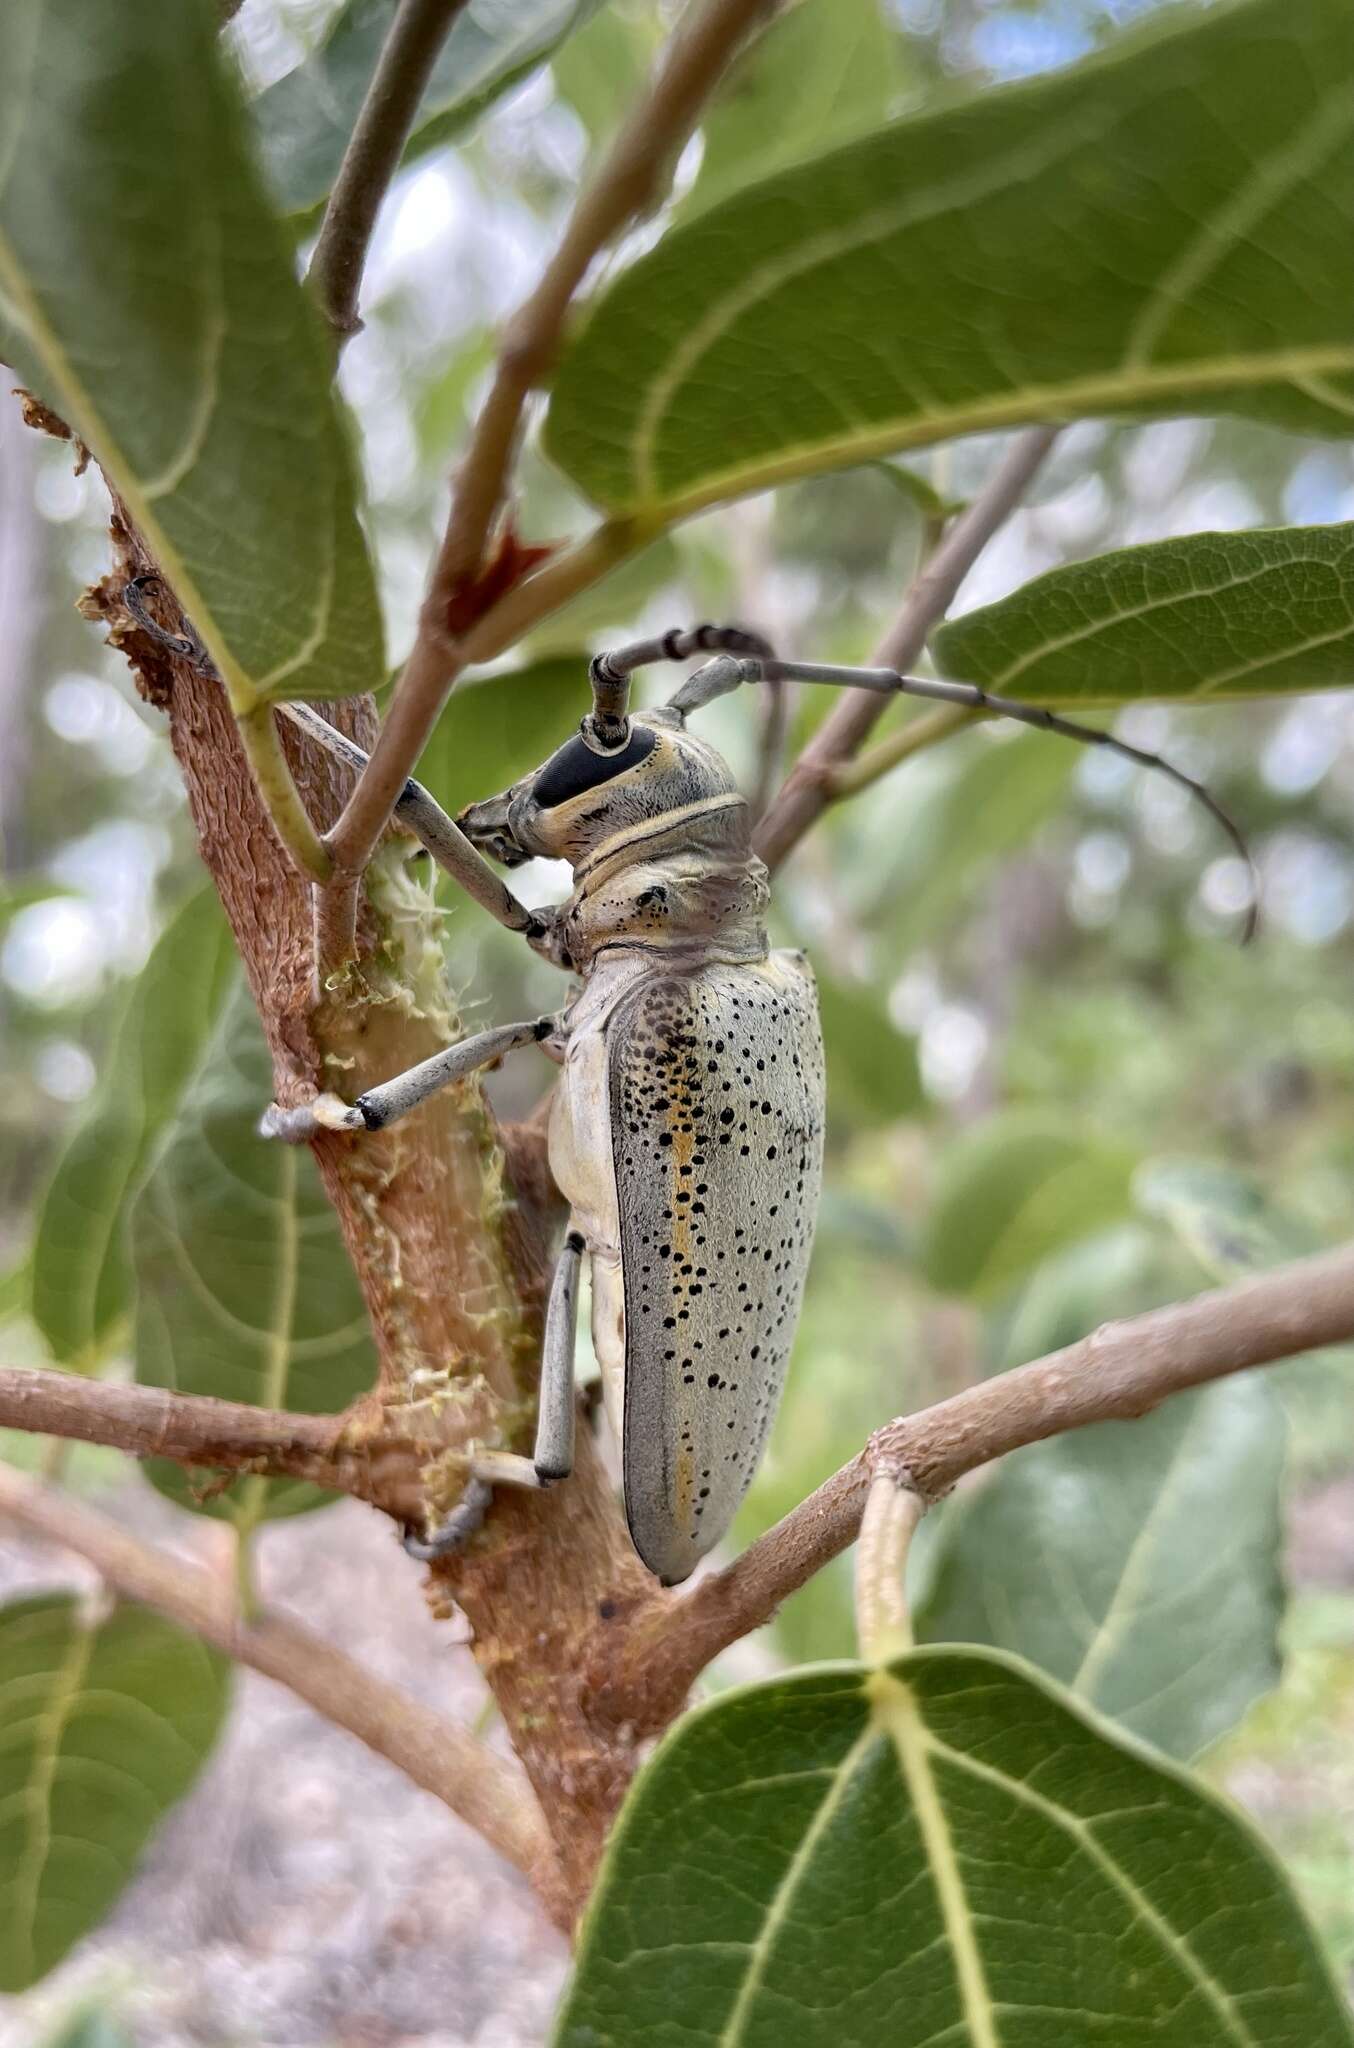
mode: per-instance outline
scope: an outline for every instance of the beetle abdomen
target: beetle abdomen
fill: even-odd
[[[752,965],[711,964],[647,978],[619,1005],[608,1026],[610,1108],[625,1295],[624,1493],[630,1531],[641,1558],[666,1584],[680,1581],[724,1533],[757,1468],[783,1385],[809,1260],[821,1180],[823,1063],[814,983],[802,954],[778,953]]]

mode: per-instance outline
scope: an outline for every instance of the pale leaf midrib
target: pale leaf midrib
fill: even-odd
[[[1233,1997],[1198,1960],[1186,1939],[1176,1933],[1133,1879],[1097,1840],[1089,1823],[1021,1781],[983,1763],[966,1752],[955,1750],[927,1728],[924,1735],[928,1749],[959,1769],[1039,1811],[1053,1825],[1072,1836],[1149,1929],[1163,1951],[1173,1957],[1211,2004],[1237,2048],[1264,2048],[1237,2011]]]
[[[860,1757],[876,1742],[876,1731],[869,1723],[832,1773],[831,1782],[813,1818],[788,1863],[767,1906],[756,1941],[749,1946],[746,1971],[726,2023],[718,2038],[718,2048],[741,2048],[749,2021],[755,2016],[753,2008],[781,1928],[788,1917],[798,1885],[810,1867],[819,1841],[830,1825],[843,1800]]]
[[[1191,295],[1243,239],[1250,239],[1258,222],[1303,176],[1314,176],[1324,157],[1346,138],[1354,122],[1354,102],[1343,89],[1328,99],[1317,116],[1300,132],[1292,147],[1262,158],[1249,177],[1202,226],[1193,243],[1179,253],[1163,275],[1130,334],[1124,357],[1126,367],[1148,361],[1175,316]]]
[[[1187,1463],[1200,1422],[1207,1411],[1207,1402],[1198,1402],[1179,1435],[1152,1502],[1124,1557],[1110,1600],[1071,1680],[1068,1689],[1096,1703],[1096,1687],[1106,1662],[1120,1644],[1124,1632],[1135,1620],[1142,1579],[1158,1538],[1158,1530],[1169,1505],[1173,1508],[1182,1476],[1187,1476]]]
[[[768,489],[818,471],[841,468],[990,429],[1091,416],[1151,404],[1163,395],[1182,399],[1245,384],[1289,385],[1313,374],[1354,374],[1354,340],[1214,358],[1202,363],[1159,366],[1128,376],[1119,368],[1055,385],[1031,384],[925,414],[898,415],[855,433],[816,437],[810,442],[784,445],[773,455],[749,458],[724,471],[706,473],[698,484],[669,496],[615,501],[604,495],[601,499],[613,516],[633,518],[646,527],[684,520],[711,506]]]
[[[970,2048],[1001,2048],[1001,2035],[945,1810],[929,1766],[930,1737],[911,1689],[888,1673],[878,1672],[872,1682],[874,1717],[891,1740],[920,1830],[951,1955]]]
[[[324,643],[332,624],[330,612],[337,581],[334,500],[338,485],[338,463],[328,461],[329,514],[321,575],[317,578],[312,628],[289,656],[257,680],[245,673],[216,627],[215,614],[154,511],[154,499],[148,495],[128,457],[75,368],[63,343],[49,324],[27,280],[27,274],[7,236],[0,232],[0,276],[14,305],[16,323],[42,356],[65,411],[117,482],[136,523],[176,595],[205,641],[236,713],[247,711],[274,692],[280,683],[306,666]]]
[[[752,267],[681,336],[662,370],[654,377],[637,418],[632,440],[634,480],[640,496],[655,494],[655,442],[673,399],[688,381],[698,364],[741,318],[777,290],[825,263],[868,247],[904,229],[1009,187],[1012,182],[1048,168],[1084,139],[1085,116],[1076,109],[1043,134],[1026,135],[999,156],[941,182],[919,195],[911,191],[869,210],[844,231],[840,225],[821,229]]]
[[[1218,581],[1110,609],[1114,594],[1105,592],[1106,608],[1065,634],[1048,636],[994,673],[986,687],[1004,694],[1032,667],[1159,611],[1186,611],[1193,604],[1237,592],[1248,585],[1288,569],[1316,566],[1339,574],[1341,562],[1321,554],[1303,551],[1299,544],[1282,560],[1265,561],[1226,575]],[[1258,668],[1293,658],[1354,633],[1353,613],[1338,630],[1297,639],[1254,660],[1201,680],[1190,690],[1190,698],[1202,697]],[[1207,536],[1223,548],[1231,541],[1240,546],[1255,543],[1255,535],[1244,531],[1231,535]],[[1171,543],[1158,543],[1164,560]],[[1345,559],[1354,554],[1354,543],[1345,550]],[[955,625],[964,624],[962,613]]]

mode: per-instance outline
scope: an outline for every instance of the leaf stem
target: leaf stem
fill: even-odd
[[[357,303],[363,269],[380,205],[398,168],[436,60],[456,18],[463,10],[467,0],[402,0],[380,54],[327,204],[307,276],[340,347],[362,328]]]
[[[830,800],[837,801],[856,795],[890,772],[904,760],[936,744],[977,720],[980,714],[957,706],[944,706],[909,721],[890,737],[858,759],[845,762],[828,772],[825,785]]]
[[[872,1664],[886,1664],[912,1647],[913,1639],[905,1592],[905,1573],[912,1535],[926,1510],[927,1502],[894,1473],[876,1473],[865,1503],[856,1552],[855,1598],[857,1635],[862,1658]]]
[[[703,0],[689,10],[666,48],[649,88],[613,141],[603,164],[580,196],[558,247],[535,289],[506,329],[491,390],[481,411],[457,483],[439,567],[440,575],[452,582],[475,568],[499,505],[528,394],[552,366],[571,301],[598,253],[630,222],[655,204],[705,101],[759,17],[772,13],[776,0]]]
[[[932,629],[947,610],[963,580],[991,538],[1019,504],[1058,435],[1057,425],[1032,428],[1016,439],[981,492],[954,521],[911,584],[898,615],[873,652],[870,664],[906,670],[915,664]],[[882,714],[887,701],[877,693],[851,689],[806,747],[757,829],[757,850],[771,869],[779,865],[832,801],[832,777],[854,756]]]
[[[653,529],[633,519],[604,522],[575,546],[561,552],[505,594],[456,645],[426,617],[397,687],[389,714],[345,808],[324,843],[335,863],[335,879],[349,883],[345,897],[336,887],[326,890],[321,926],[325,972],[333,973],[353,954],[354,881],[365,866],[422,751],[451,686],[464,668],[496,657],[539,621],[596,581],[653,537]]]
[[[237,727],[261,800],[279,840],[300,871],[321,884],[329,880],[333,863],[305,808],[282,747],[271,706],[265,703],[237,715]]]

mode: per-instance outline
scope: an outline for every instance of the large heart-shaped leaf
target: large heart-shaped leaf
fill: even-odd
[[[0,1921],[0,1990],[16,1993],[46,1973],[112,1906],[160,1819],[189,1788],[213,1746],[226,1709],[230,1665],[195,1638],[145,1610],[121,1606],[95,1625],[86,1624],[74,1599],[58,1596],[29,1600],[0,1610]]]
[[[921,1649],[876,1673],[833,1664],[723,1696],[680,1722],[637,1782],[616,1830],[584,1927],[576,1976],[554,2038],[562,2048],[1061,2048],[1294,2048],[1354,2041],[1345,2005],[1284,1878],[1246,1823],[1179,1768],[1154,1758],[1017,1662],[991,1652]]]
[[[138,1378],[147,1384],[309,1413],[336,1412],[373,1382],[374,1372],[369,1322],[337,1225],[308,1152],[260,1139],[256,1125],[271,1088],[271,1067],[252,1005],[241,988],[229,1003],[131,1215],[137,1284],[134,1351]],[[312,1507],[325,1498],[309,1485],[249,1476],[207,1500],[178,1466],[155,1462],[148,1469],[158,1485],[173,1498],[249,1528],[265,1517]]]
[[[1253,0],[1152,26],[1084,65],[906,121],[748,188],[673,232],[607,290],[561,366],[547,425],[549,451],[590,496],[609,509],[668,517],[799,475],[1014,422],[1102,413],[1238,412],[1303,431],[1347,434],[1354,401],[1354,326],[1349,317],[1347,269],[1354,202],[1354,52],[1344,0]]]
[[[305,62],[261,93],[254,107],[265,163],[278,205],[284,213],[309,217],[325,200],[337,174],[384,41],[397,12],[398,0],[350,0],[338,12],[325,40]],[[405,161],[466,130],[498,97],[540,65],[601,4],[601,0],[513,0],[511,5],[468,5],[458,12],[431,74],[405,153]]]
[[[1151,699],[1210,701],[1247,695],[1346,687],[1354,682],[1354,523],[1334,526],[1200,534],[1120,550],[1040,576],[1007,598],[949,621],[933,638],[934,653],[943,672],[1005,695],[1041,703],[1116,704]]]
[[[1254,1699],[1277,1683],[1280,1667],[1277,1634],[1283,1615],[1281,1492],[1287,1444],[1281,1408],[1264,1379],[1250,1374],[1180,1397],[1131,1425],[1107,1423],[1011,1455],[979,1486],[942,1508],[937,1541],[927,1558],[929,1587],[915,1619],[921,1640],[984,1643],[1021,1654],[1066,1684],[1072,1693],[1168,1752],[1187,1758],[1237,1722]]]
[[[1129,1212],[1133,1156],[1123,1148],[1034,1112],[1013,1111],[990,1118],[951,1146],[944,1159],[921,1247],[921,1267],[933,1287],[992,1301],[1011,1288],[1052,1252],[1100,1229]]]
[[[370,564],[357,519],[353,462],[330,389],[331,357],[318,318],[295,276],[289,243],[269,210],[243,131],[243,115],[216,52],[216,11],[199,0],[140,0],[136,6],[86,6],[83,0],[8,0],[0,23],[0,352],[88,444],[116,486],[222,673],[237,711],[270,697],[336,697],[371,687],[382,671],[381,630]]]
[[[71,1369],[90,1370],[128,1308],[132,1282],[125,1230],[127,1209],[159,1135],[191,1075],[229,987],[235,957],[229,930],[214,891],[205,888],[188,901],[165,929],[133,987],[107,1059],[96,1100],[60,1158],[40,1211],[32,1256],[31,1303],[33,1316],[57,1362]]]

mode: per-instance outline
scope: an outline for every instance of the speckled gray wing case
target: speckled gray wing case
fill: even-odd
[[[780,952],[755,965],[711,965],[648,977],[620,1005],[609,1030],[610,1105],[624,1272],[626,1343],[623,1463],[628,1524],[640,1557],[664,1581],[679,1581],[724,1533],[757,1468],[783,1385],[808,1266],[821,1179],[823,1058],[814,981],[802,954]]]

